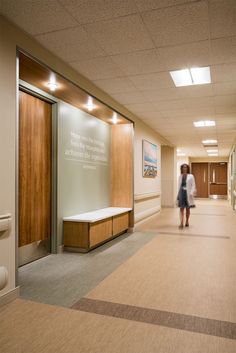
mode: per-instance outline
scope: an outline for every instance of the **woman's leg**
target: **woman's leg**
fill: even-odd
[[[184,208],[180,208],[180,227],[183,227],[184,217]]]
[[[184,225],[189,226],[190,211],[190,208],[186,208],[186,224]]]

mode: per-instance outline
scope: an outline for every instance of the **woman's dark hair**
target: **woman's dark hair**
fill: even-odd
[[[190,171],[190,168],[188,164],[184,163],[185,164],[182,164],[180,168],[181,174],[183,174],[183,168],[186,167],[187,168],[187,172],[189,175]]]

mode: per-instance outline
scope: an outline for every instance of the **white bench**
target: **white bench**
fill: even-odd
[[[129,215],[132,210],[131,208],[115,207],[107,207],[109,208],[99,209],[94,211],[63,218],[64,247],[65,250],[73,251],[86,252],[99,245],[125,232],[129,227]]]

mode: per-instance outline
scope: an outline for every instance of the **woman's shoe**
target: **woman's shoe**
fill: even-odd
[[[189,223],[187,223],[186,222],[185,227],[189,227]]]
[[[183,229],[183,225],[182,222],[179,226],[179,229]]]

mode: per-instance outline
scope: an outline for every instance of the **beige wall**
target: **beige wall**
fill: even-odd
[[[15,122],[16,92],[16,66],[15,53],[16,49],[14,43],[8,40],[8,34],[5,28],[2,28],[2,24],[0,21],[0,105],[1,110],[0,119],[0,200],[0,214],[12,213],[12,227],[10,232],[1,234],[0,239],[0,266],[5,266],[9,274],[8,285],[0,292],[1,296],[15,287],[15,228],[14,224],[15,220],[15,140],[16,126]]]
[[[1,125],[0,134],[0,158],[1,164],[0,183],[0,213],[10,212],[13,216],[13,223],[11,231],[9,235],[3,239],[0,239],[0,266],[3,265],[7,267],[9,274],[9,280],[8,285],[4,290],[0,291],[0,296],[15,288],[15,228],[14,224],[15,212],[15,177],[16,173],[15,166],[16,152],[15,154],[16,128],[16,49],[18,47],[29,53],[36,58],[46,64],[54,70],[89,92],[135,122],[135,145],[134,147],[135,157],[134,161],[135,177],[134,183],[135,193],[141,194],[160,190],[160,175],[154,180],[143,180],[141,172],[141,162],[142,158],[141,145],[142,138],[149,140],[159,146],[161,139],[157,134],[143,124],[131,113],[85,78],[80,75],[58,58],[45,49],[32,38],[0,16],[0,102],[1,110],[0,121]],[[147,208],[154,208],[152,202],[148,202]],[[158,201],[153,202],[159,207]]]
[[[138,222],[152,215],[160,210],[161,202],[160,203],[161,187],[161,138],[151,129],[141,122],[136,122],[135,127],[134,150],[134,195],[135,203],[134,201],[135,213],[135,222]],[[157,177],[153,178],[149,178],[143,177],[142,170],[143,166],[142,143],[143,139],[157,145]]]
[[[161,205],[164,207],[174,207],[176,203],[177,184],[176,165],[177,163],[176,148],[167,146],[162,146],[161,151],[161,163],[162,167],[161,180],[161,184],[162,196]]]

